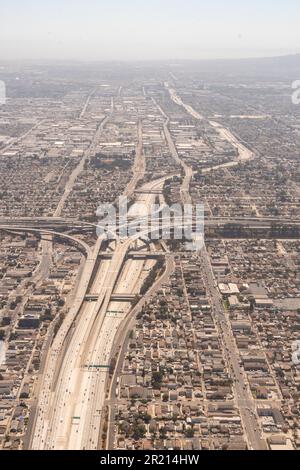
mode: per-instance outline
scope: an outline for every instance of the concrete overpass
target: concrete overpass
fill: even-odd
[[[97,450],[99,443],[101,424],[104,419],[103,411],[108,377],[108,368],[98,368],[94,374],[83,366],[88,365],[108,365],[111,360],[111,353],[116,336],[132,307],[132,300],[140,293],[145,277],[154,268],[155,260],[137,260],[128,258],[128,252],[146,246],[140,239],[141,233],[123,241],[117,239],[112,259],[100,259],[99,254],[105,251],[98,241],[89,265],[86,264],[76,297],[76,303],[66,317],[49,351],[45,368],[47,372],[43,377],[39,393],[36,417],[29,446],[31,449],[60,450],[75,449]],[[151,190],[163,185],[161,181],[155,181],[147,184],[146,189]],[[144,197],[148,208],[153,200],[153,195],[146,193]],[[80,417],[75,423],[73,417]]]
[[[86,221],[79,221],[74,219],[49,217],[43,218],[30,217],[26,218],[20,217],[22,218],[0,218],[0,228],[14,226],[12,227],[38,228],[36,229],[61,230],[66,231],[79,229],[92,231],[98,227],[102,228],[101,222],[97,223],[90,223]],[[300,219],[292,220],[284,219],[277,217],[216,217],[212,218],[205,219],[205,226],[209,227],[212,226],[224,226],[230,224],[235,224],[253,227],[270,227],[275,224],[281,225],[300,226]],[[127,222],[130,226],[130,221]],[[150,224],[150,218],[149,220],[149,226]],[[118,217],[117,220],[117,225],[118,223]]]
[[[10,225],[5,226],[0,224],[0,230],[13,233],[31,233],[40,236],[41,238],[46,235],[52,236],[52,237],[63,242],[74,246],[87,257],[91,256],[92,248],[88,244],[81,240],[70,235],[58,232],[54,230],[39,228],[35,228],[27,226],[22,226],[22,223],[20,226]]]
[[[135,294],[115,293],[111,295],[111,301],[114,302],[132,302],[136,299],[136,295]],[[95,293],[91,293],[87,295],[86,294],[85,300],[89,302],[95,302],[98,300],[99,296],[99,294]]]
[[[127,254],[127,259],[155,259],[160,258],[164,255],[164,251],[156,251],[158,252],[152,251],[129,251]],[[103,252],[98,254],[101,259],[108,259],[106,260],[112,259],[113,255],[113,252]]]

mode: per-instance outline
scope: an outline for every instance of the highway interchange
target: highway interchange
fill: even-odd
[[[124,241],[116,240],[114,244],[112,258],[103,260],[97,265],[96,261],[101,250],[102,242],[98,242],[91,260],[87,260],[92,266],[85,269],[81,283],[83,290],[77,298],[81,304],[75,319],[68,315],[52,345],[43,385],[40,392],[35,430],[31,445],[31,449],[97,449],[99,445],[99,431],[102,417],[111,357],[110,352],[120,325],[130,310],[131,304],[126,301],[111,301],[112,294],[138,294],[145,278],[156,262],[151,259],[126,259],[129,248],[140,249],[143,243],[138,236]],[[136,204],[143,203],[150,208],[155,201],[156,194],[152,193],[153,189],[162,191],[164,179],[145,184],[141,193],[137,197]],[[64,341],[71,328],[74,330],[66,348]],[[97,297],[96,301],[86,300],[86,293]],[[129,210],[129,216],[134,217],[135,205]],[[70,324],[70,318],[75,320],[75,327]]]

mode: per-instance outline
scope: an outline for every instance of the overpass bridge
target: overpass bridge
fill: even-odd
[[[204,221],[204,227],[205,237],[210,238],[284,238],[290,239],[300,238],[300,220],[291,220],[276,218],[248,218],[238,217],[236,218],[211,218]],[[56,238],[74,245],[87,256],[91,249],[86,243],[75,236],[74,232],[84,233],[85,231],[89,233],[96,231],[96,225],[86,222],[77,221],[73,219],[53,218],[0,218],[0,230],[28,233],[47,234],[55,236]],[[145,237],[151,234],[153,239],[153,228],[150,223],[139,226],[137,222],[130,227],[136,227],[136,231]],[[111,254],[104,252],[100,254],[104,259],[111,259]],[[138,252],[134,253],[132,252],[131,256],[137,259],[141,256]],[[174,232],[171,220],[170,225],[170,230],[171,238]],[[151,258],[160,256],[159,253],[151,252]],[[192,229],[195,231],[197,227],[195,220],[192,225]],[[182,227],[182,218],[179,223],[176,222],[178,228]],[[156,233],[161,233],[162,229],[160,226]],[[158,239],[163,239],[162,235],[155,237]],[[99,227],[105,228],[99,221]],[[116,230],[117,237],[120,230]]]
[[[86,243],[82,240],[78,239],[73,236],[59,232],[56,232],[55,230],[39,228],[34,228],[27,226],[21,226],[23,225],[18,226],[10,225],[6,226],[0,224],[0,230],[12,233],[31,233],[40,236],[42,239],[46,234],[57,240],[61,240],[63,242],[74,246],[88,258],[92,252],[92,248]]]
[[[126,258],[128,259],[141,260],[147,260],[153,259],[155,260],[160,258],[166,253],[163,251],[129,251],[127,254]],[[108,260],[112,259],[113,255],[113,252],[101,252],[99,253],[99,257],[103,260]]]
[[[121,302],[132,302],[136,299],[136,295],[134,294],[117,293],[113,293],[110,298],[112,300],[110,301]],[[99,298],[99,294],[88,293],[90,294],[86,295],[85,300],[89,302],[94,302],[98,301]]]
[[[98,227],[105,227],[105,224],[101,224],[101,221],[94,223],[82,220],[83,221],[77,220],[74,218],[52,217],[9,217],[0,217],[0,227],[7,226],[18,226],[36,228],[54,230],[58,228],[65,230],[80,229],[94,229]],[[300,226],[300,219],[289,220],[278,217],[213,217],[205,219],[205,225],[210,226],[230,224],[238,224],[254,226],[271,226],[271,224],[293,225]],[[135,223],[137,225],[139,221],[137,217],[134,217],[134,221],[130,222],[130,217],[128,217],[128,225]],[[146,222],[146,218],[141,218],[141,222]],[[148,224],[150,227],[151,218],[149,216]],[[117,227],[119,219],[117,215],[116,220]],[[180,220],[186,220],[183,215]]]

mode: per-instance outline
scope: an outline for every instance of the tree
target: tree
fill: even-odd
[[[161,427],[159,431],[160,437],[160,439],[165,439],[167,435],[167,430],[164,426],[162,429]]]
[[[7,317],[3,317],[1,324],[1,326],[6,327],[4,326],[9,326],[11,323],[11,318]]]
[[[137,424],[135,423],[133,427],[133,439],[136,440],[143,439],[146,434],[146,429],[144,425],[142,424]]]
[[[152,418],[150,417],[152,416],[147,413],[144,414],[139,417],[147,424],[149,424]]]
[[[194,436],[194,430],[191,428],[190,428],[186,430],[185,435],[187,438],[193,438]]]
[[[163,376],[162,370],[158,372],[153,372],[152,377],[152,385],[154,389],[160,389],[162,384]]]

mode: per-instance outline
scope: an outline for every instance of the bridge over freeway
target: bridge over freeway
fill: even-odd
[[[275,238],[300,239],[300,220],[291,220],[276,218],[247,218],[239,217],[237,218],[213,218],[205,220],[204,225],[204,233],[206,238]],[[96,225],[85,222],[80,222],[68,219],[46,218],[39,219],[33,218],[21,219],[10,219],[10,223],[6,223],[8,219],[0,219],[0,230],[29,233],[46,234],[52,235],[61,240],[74,245],[86,256],[90,253],[91,249],[84,241],[76,237],[74,232],[91,231],[96,230]],[[131,229],[135,227],[137,232],[139,231],[141,236],[158,239],[165,239],[162,235],[160,226],[157,237],[153,237],[153,227],[145,221],[145,225],[132,224]],[[184,228],[181,217],[172,227],[172,222],[169,226],[163,227],[164,231],[170,227],[170,234],[172,239],[174,231],[174,226],[178,228]],[[99,255],[104,259],[110,259],[112,254],[104,252]],[[132,252],[129,256],[137,259],[144,255],[137,253]],[[191,229],[194,231],[198,228],[196,222],[193,222]],[[162,254],[152,252],[150,257],[155,258]],[[119,232],[118,228],[111,238],[118,237]]]
[[[80,251],[87,257],[91,256],[92,249],[89,245],[82,240],[68,234],[57,232],[54,230],[42,228],[36,228],[27,226],[17,225],[18,226],[12,225],[0,225],[0,230],[16,233],[30,233],[38,235],[42,238],[44,235],[49,235],[57,239],[74,246]]]
[[[93,223],[82,220],[82,221],[71,218],[53,217],[21,217],[19,218],[0,218],[0,227],[26,227],[42,229],[56,230],[60,229],[64,231],[78,229],[85,229],[94,230],[98,227],[106,227],[106,224],[100,221],[97,223]],[[205,225],[210,226],[234,224],[249,225],[250,227],[261,226],[270,226],[276,224],[300,226],[300,219],[289,220],[278,217],[214,217],[205,219]],[[128,224],[137,225],[139,222],[135,216],[135,220],[131,223],[129,218]],[[140,218],[142,223],[147,221],[147,217],[145,218]],[[148,224],[150,227],[151,215],[148,220]],[[115,220],[118,226],[118,216]],[[184,221],[184,216],[180,218]]]

